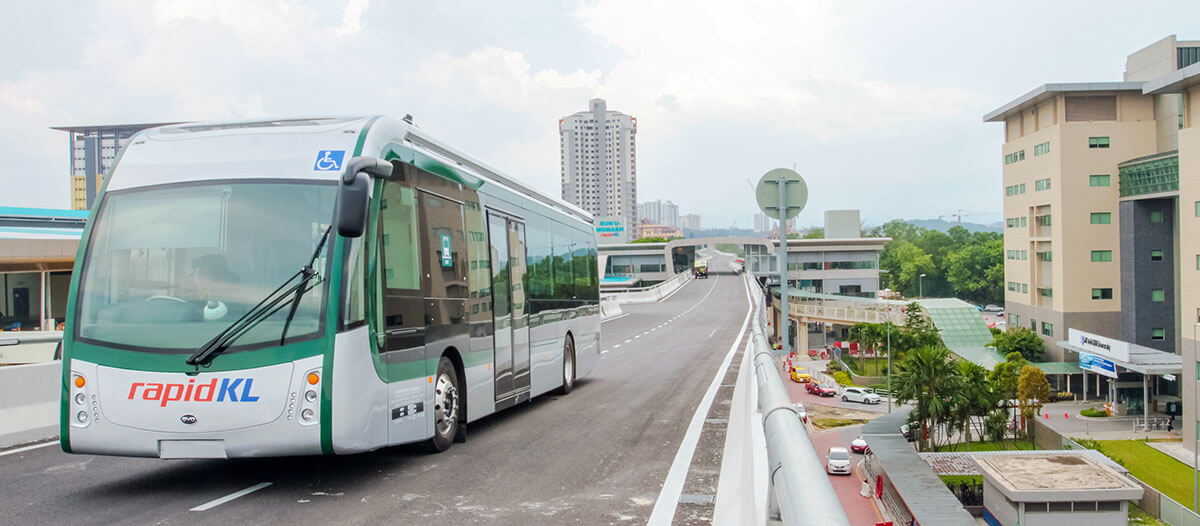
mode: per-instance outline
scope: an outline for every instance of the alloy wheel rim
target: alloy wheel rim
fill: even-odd
[[[448,375],[443,374],[439,376],[436,386],[435,405],[435,423],[436,429],[439,435],[447,435],[454,424],[457,417],[457,391],[450,379]]]

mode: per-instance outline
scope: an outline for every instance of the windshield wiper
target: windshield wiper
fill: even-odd
[[[308,285],[318,273],[311,267],[329,236],[332,228],[327,228],[309,263],[294,274],[252,308],[203,345],[186,359],[186,364],[198,366],[207,364],[217,355],[228,349],[232,342],[241,337],[260,322],[270,317],[288,304],[284,301],[291,295],[295,293],[297,300],[292,303],[293,307],[284,329],[284,334],[298,304],[298,298],[316,284]],[[299,278],[295,285],[291,283]]]
[[[326,230],[314,251],[308,263],[299,271],[304,274],[301,282],[304,283],[311,279],[317,273],[312,267],[315,262],[328,238],[332,228],[331,224]],[[296,292],[282,330],[280,338],[280,346],[284,345],[286,339],[286,335],[299,306],[304,293],[313,287],[301,288]]]

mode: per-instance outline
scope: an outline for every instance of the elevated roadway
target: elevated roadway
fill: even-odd
[[[283,458],[231,461],[173,461],[66,455],[54,445],[0,451],[0,523],[144,524],[319,523],[357,524],[426,521],[449,524],[644,524],[653,517],[659,523],[711,523],[732,384],[740,360],[732,359],[750,305],[742,278],[714,274],[707,280],[693,280],[659,303],[624,306],[628,315],[603,323],[601,363],[593,376],[580,381],[570,395],[542,397],[469,426],[468,440],[441,454],[428,454],[414,447],[397,447],[355,456]],[[714,257],[713,267],[729,268],[727,258]],[[704,396],[714,384],[718,387],[710,398]]]

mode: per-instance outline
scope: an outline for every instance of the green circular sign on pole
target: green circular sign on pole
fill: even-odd
[[[769,171],[761,177],[756,187],[756,201],[762,212],[773,219],[784,220],[792,218],[798,215],[806,205],[808,198],[808,189],[805,181],[798,173],[790,169],[778,168]],[[783,192],[783,199],[781,202],[781,188]]]

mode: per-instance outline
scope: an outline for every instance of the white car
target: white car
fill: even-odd
[[[849,453],[845,447],[830,447],[827,452],[826,471],[830,474],[836,474],[851,475],[851,462]]]
[[[881,400],[880,396],[863,388],[855,387],[847,387],[843,390],[842,399],[844,401],[852,401],[867,404],[879,404]]]
[[[807,423],[807,414],[806,409],[803,403],[796,402],[798,403],[793,403],[793,407],[795,411],[801,419],[802,423]]]

